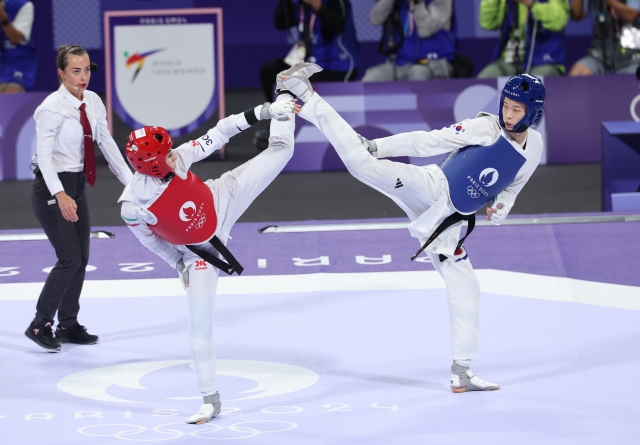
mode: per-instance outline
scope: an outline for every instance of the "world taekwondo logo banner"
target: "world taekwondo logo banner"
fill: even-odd
[[[222,49],[222,10],[218,8],[196,9],[145,11],[117,11],[105,12],[105,29],[107,77],[107,104],[109,116],[114,112],[133,129],[147,125],[162,126],[174,137],[191,133],[203,124],[218,110],[220,119],[224,116]]]

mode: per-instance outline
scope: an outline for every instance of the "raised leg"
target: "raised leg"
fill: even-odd
[[[214,181],[214,190],[217,190],[216,196],[218,200],[218,216],[222,221],[221,226],[223,242],[233,225],[255,199],[275,178],[282,170],[293,154],[294,142],[295,116],[290,114],[290,120],[286,121],[271,120],[269,147],[254,158],[233,170],[224,174],[218,179]],[[277,100],[283,100],[290,99],[289,94],[280,95]]]
[[[351,174],[357,179],[389,197],[405,211],[411,220],[415,219],[433,205],[442,194],[444,185],[425,168],[376,158],[371,155],[353,128],[321,97],[316,92],[304,106],[299,116],[303,118],[316,126],[330,142]]]

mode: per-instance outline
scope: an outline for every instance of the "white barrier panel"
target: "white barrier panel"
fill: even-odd
[[[209,119],[217,109],[220,117],[224,117],[224,96],[222,26],[222,10],[218,8],[195,8],[191,9],[144,11],[105,11],[105,53],[107,69],[107,105],[109,117],[114,112],[133,129],[148,125],[165,127],[172,136],[185,135],[195,130]]]

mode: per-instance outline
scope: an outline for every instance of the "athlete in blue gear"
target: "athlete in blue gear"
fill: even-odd
[[[440,130],[411,132],[369,141],[357,134],[322,97],[313,91],[308,77],[322,68],[312,64],[300,64],[279,76],[278,88],[290,91],[306,103],[299,115],[315,125],[329,140],[352,175],[392,199],[405,211],[411,222],[409,228],[411,235],[420,241],[421,247],[415,256],[424,251],[445,281],[449,300],[453,363],[450,386],[454,392],[497,390],[499,385],[479,379],[470,369],[470,360],[478,356],[479,334],[479,307],[480,287],[460,235],[463,219],[468,221],[467,236],[475,223],[475,212],[486,205],[487,219],[497,225],[502,223],[513,206],[516,198],[538,165],[543,151],[542,135],[530,127],[541,119],[546,91],[539,79],[530,75],[520,75],[510,78],[501,94],[499,116],[481,112],[476,116]],[[401,156],[427,157],[451,152],[449,157],[439,165],[418,166],[389,161],[381,158]]]

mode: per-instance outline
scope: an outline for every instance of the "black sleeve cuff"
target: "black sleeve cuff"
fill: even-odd
[[[249,125],[252,125],[259,121],[258,120],[257,117],[256,119],[254,108],[250,108],[244,112],[244,115],[246,120]]]

